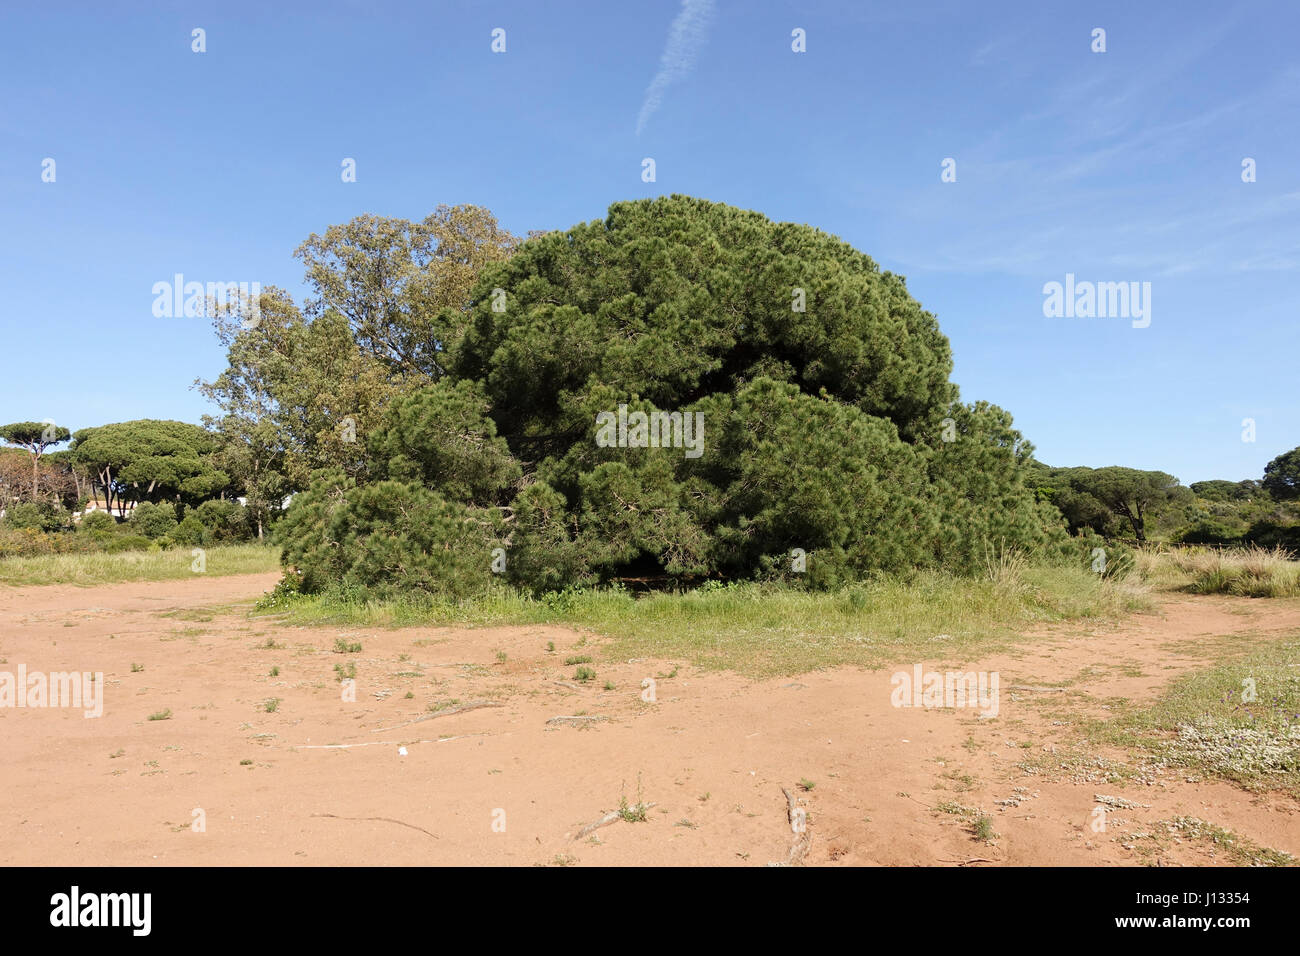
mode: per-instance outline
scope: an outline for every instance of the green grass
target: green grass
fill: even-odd
[[[1020,567],[979,578],[959,578],[936,573],[920,574],[907,581],[886,579],[827,594],[752,583],[638,597],[620,589],[577,591],[534,599],[503,589],[469,602],[398,600],[379,601],[333,595],[297,596],[275,604],[285,623],[294,625],[421,626],[565,625],[609,637],[600,652],[608,659],[648,658],[685,660],[702,669],[727,669],[758,678],[845,664],[880,666],[925,654],[956,658],[987,652],[1018,640],[1024,631],[1055,622],[1083,619],[1111,620],[1152,606],[1142,590],[1132,582],[1104,579],[1088,570],[1065,567]]]
[[[191,570],[191,548],[179,548],[163,551],[131,551],[116,553],[58,554],[0,559],[0,584],[17,586],[67,584],[87,586],[130,581],[156,581],[195,578],[201,575]],[[205,548],[206,576],[217,576],[269,572],[279,569],[279,551],[269,546],[256,544],[240,544]]]

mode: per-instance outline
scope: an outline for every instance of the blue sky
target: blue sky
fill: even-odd
[[[195,420],[208,409],[191,383],[218,374],[224,362],[206,319],[154,318],[152,285],[179,273],[200,281],[252,281],[304,291],[293,249],[310,234],[364,212],[420,219],[441,203],[484,204],[514,233],[599,219],[613,201],[685,192],[831,231],[900,275],[951,338],[961,395],[1005,406],[1048,464],[1123,465],[1166,470],[1184,480],[1258,477],[1268,459],[1299,444],[1300,246],[1300,5],[1293,3],[849,2],[333,2],[293,3],[7,4],[0,14],[0,278],[0,421],[53,419],[72,428],[143,417]],[[1151,282],[1151,325],[1135,329],[1126,318],[1045,318],[1043,286],[1070,273],[1082,281]],[[642,158],[656,159],[657,182],[641,182]],[[343,158],[357,160],[357,182],[340,181]],[[206,53],[191,52],[192,29],[206,30]],[[506,30],[506,53],[492,53],[492,29]],[[791,51],[792,29],[806,30],[806,53]],[[1255,159],[1257,182],[1242,182],[1243,158]],[[956,160],[956,182],[941,182],[941,162]],[[56,182],[41,182],[44,158],[56,160]],[[1094,28],[1106,30],[1106,53],[1092,52]],[[1255,420],[1256,441],[1242,441],[1244,418]]]

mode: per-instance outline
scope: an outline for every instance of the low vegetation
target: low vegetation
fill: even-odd
[[[194,578],[196,573],[191,549],[114,552],[72,553],[0,558],[0,584],[17,586],[58,584],[93,585],[134,581],[156,581]],[[215,576],[269,572],[278,569],[278,551],[258,543],[211,547],[204,550],[202,573]]]
[[[1163,587],[1200,594],[1219,593],[1250,597],[1300,597],[1300,561],[1296,561],[1292,553],[1278,546],[1267,548],[1253,546],[1244,548],[1225,548],[1189,547],[1142,554],[1139,559],[1142,573],[1147,579]]]
[[[1289,639],[1273,642],[1268,647],[1175,680],[1153,706],[1128,716],[1120,725],[1130,741],[1139,744],[1172,765],[1232,781],[1250,790],[1281,789],[1300,797],[1300,632]]]
[[[1075,566],[1039,567],[1013,563],[981,576],[961,577],[935,572],[919,573],[907,579],[881,578],[828,593],[811,592],[781,584],[741,583],[705,586],[691,591],[638,594],[616,587],[568,591],[535,597],[503,588],[475,600],[459,602],[418,597],[375,599],[361,590],[333,590],[316,596],[274,591],[259,605],[262,613],[275,612],[290,624],[342,624],[364,626],[560,624],[588,630],[613,639],[603,650],[611,658],[649,657],[664,660],[686,660],[699,667],[725,668],[756,676],[793,673],[846,663],[876,666],[921,653],[963,656],[1017,640],[1023,632],[1058,622],[1083,618],[1112,619],[1151,607],[1148,597],[1134,580],[1109,578]]]

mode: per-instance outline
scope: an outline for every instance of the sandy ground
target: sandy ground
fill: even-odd
[[[89,587],[0,588],[0,671],[103,671],[104,716],[88,720],[76,709],[0,709],[0,864],[143,865],[418,865],[429,864],[766,865],[803,851],[802,863],[818,865],[1186,865],[1230,862],[1204,840],[1146,838],[1174,816],[1195,816],[1300,857],[1300,805],[1281,794],[1254,795],[1224,783],[1189,780],[1181,771],[1155,769],[1142,783],[1110,783],[1096,766],[1052,762],[1071,737],[1051,711],[1064,703],[1105,716],[1107,698],[1151,699],[1172,676],[1207,663],[1207,639],[1249,631],[1278,640],[1300,629],[1300,606],[1224,598],[1176,599],[1118,626],[1059,628],[1013,653],[966,662],[944,659],[940,643],[925,668],[998,671],[1001,682],[1000,712],[891,706],[891,673],[843,668],[761,683],[668,661],[603,662],[597,638],[561,628],[525,627],[480,630],[292,628],[248,618],[240,607],[274,585],[274,574]],[[645,823],[618,820],[582,837],[578,831],[618,808],[621,799],[651,803]],[[979,809],[993,818],[994,840],[977,840],[966,816],[937,809],[944,803]],[[591,652],[598,679],[579,686],[563,658]],[[1105,833],[1091,826],[1098,794],[1134,804],[1108,813]],[[345,701],[334,666],[356,664],[355,702]],[[785,789],[807,816],[806,835],[793,832]],[[450,702],[495,704],[434,717],[428,708]],[[334,653],[339,638],[364,645],[359,654]],[[642,701],[642,679],[656,677],[655,702]],[[1030,774],[1018,765],[1029,757],[1048,769]],[[1065,681],[1067,694],[1032,688]],[[602,718],[553,723],[555,717]]]

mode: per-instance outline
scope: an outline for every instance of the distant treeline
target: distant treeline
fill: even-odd
[[[1029,462],[1031,483],[1041,500],[1049,501],[1060,511],[1073,535],[1090,530],[1111,540],[1208,545],[1282,547],[1300,554],[1300,447],[1273,458],[1259,480],[1207,480],[1183,486],[1171,474],[1120,467],[1093,468],[1053,468],[1036,461]]]

